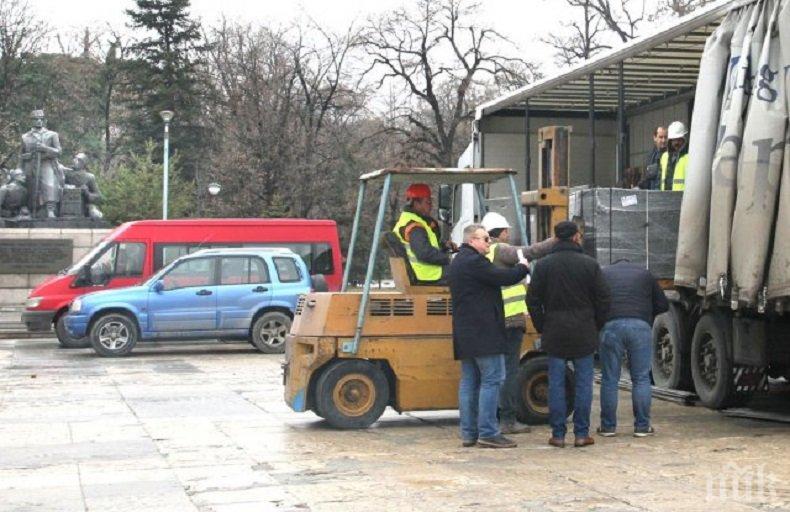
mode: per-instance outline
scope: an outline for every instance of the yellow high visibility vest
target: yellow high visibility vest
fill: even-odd
[[[442,266],[420,261],[412,250],[408,241],[401,236],[400,229],[412,223],[416,223],[426,231],[429,242],[435,248],[440,249],[439,242],[433,230],[425,220],[420,216],[410,212],[402,212],[398,221],[392,230],[404,246],[410,263],[415,275],[418,280],[428,282],[437,281],[441,278],[442,272]]]
[[[505,317],[513,317],[519,315],[527,314],[526,296],[527,292],[526,286],[522,283],[518,283],[510,286],[503,286],[501,291],[504,304],[504,311]],[[496,250],[499,243],[494,243],[490,245],[489,252],[485,255],[493,264]]]
[[[683,191],[685,188],[685,183],[686,169],[688,161],[688,154],[683,154],[678,160],[675,165],[671,191]],[[665,181],[669,163],[669,151],[665,151],[661,156],[660,161],[661,175],[660,190],[666,190],[665,185]]]

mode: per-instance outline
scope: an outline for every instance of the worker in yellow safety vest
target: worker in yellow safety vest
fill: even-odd
[[[660,162],[661,177],[660,180],[661,190],[670,191],[683,191],[685,187],[686,170],[688,162],[688,150],[687,139],[688,131],[685,125],[679,121],[675,121],[668,126],[668,150],[661,155]]]
[[[410,185],[406,191],[407,203],[392,231],[402,243],[408,256],[409,263],[417,280],[424,283],[446,284],[446,278],[447,268],[450,262],[449,252],[457,250],[457,246],[451,242],[440,243],[441,235],[438,222],[431,217],[432,202],[431,189],[427,184],[417,183]]]
[[[529,432],[529,427],[517,421],[518,387],[518,370],[521,353],[521,347],[526,325],[527,308],[526,301],[527,288],[523,282],[514,285],[502,287],[502,291],[507,339],[507,351],[505,355],[506,376],[504,384],[500,390],[499,404],[500,414],[500,427],[503,434],[513,434]],[[509,244],[511,227],[504,215],[494,212],[489,212],[483,218],[481,223],[491,237],[491,244],[486,257],[498,267],[511,267],[519,262],[519,251],[526,259],[533,260],[548,254],[556,242],[554,238],[528,246],[515,246]]]

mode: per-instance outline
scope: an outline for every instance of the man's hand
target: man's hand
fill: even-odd
[[[458,246],[453,241],[449,240],[445,242],[445,248],[453,253],[458,252]]]
[[[530,263],[528,259],[524,256],[523,251],[522,249],[518,249],[517,252],[518,260],[518,264],[522,264],[523,265],[529,269]]]

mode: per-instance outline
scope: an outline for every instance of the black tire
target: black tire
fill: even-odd
[[[260,352],[269,354],[284,353],[285,349],[285,339],[290,330],[292,321],[288,315],[278,311],[269,311],[259,316],[252,325],[250,336],[250,341]]]
[[[548,401],[548,359],[545,355],[524,360],[519,367],[518,384],[520,390],[518,403],[517,418],[520,422],[533,425],[548,423],[549,418]],[[572,414],[574,409],[575,394],[574,371],[567,367],[565,380],[568,417]]]
[[[691,371],[696,391],[702,403],[709,408],[718,409],[733,405],[741,401],[744,397],[736,395],[733,380],[733,364],[729,353],[731,345],[731,322],[724,315],[716,313],[709,313],[702,316],[696,326],[692,340],[691,355]]]
[[[316,408],[331,426],[344,429],[366,428],[379,419],[389,402],[389,386],[386,376],[379,367],[365,360],[343,360],[331,363],[317,380],[315,394]]]
[[[68,332],[65,325],[65,320],[66,314],[62,314],[55,323],[55,330],[57,338],[61,348],[71,349],[76,348],[87,348],[91,346],[90,338],[87,336],[80,338],[73,338]]]
[[[687,390],[691,389],[692,382],[690,364],[690,349],[683,328],[683,319],[682,312],[679,307],[673,304],[669,311],[656,317],[652,330],[652,375],[655,386],[670,389],[682,389]]]
[[[132,350],[139,339],[139,335],[136,324],[133,320],[124,314],[116,313],[109,313],[98,318],[93,324],[90,330],[90,340],[94,350],[100,355],[104,357],[120,357],[127,356]]]

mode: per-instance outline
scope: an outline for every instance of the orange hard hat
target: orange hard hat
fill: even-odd
[[[414,183],[409,186],[406,191],[406,200],[412,199],[431,198],[431,191],[430,187],[426,184],[422,183]]]

